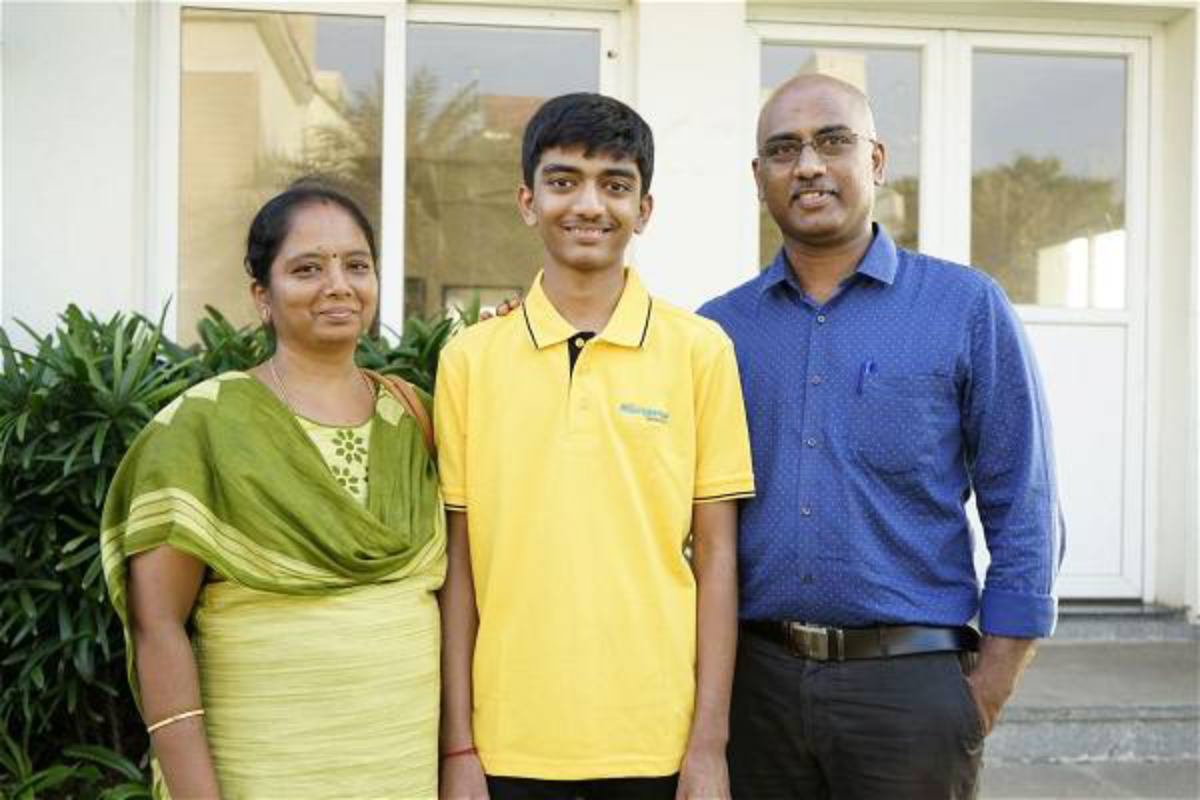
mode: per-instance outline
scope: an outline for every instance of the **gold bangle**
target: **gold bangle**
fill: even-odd
[[[146,729],[148,734],[151,734],[157,730],[183,720],[194,717],[202,716],[205,714],[205,710],[201,708],[180,713],[166,718],[150,725]]]

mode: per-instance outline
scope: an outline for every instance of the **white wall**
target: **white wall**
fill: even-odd
[[[754,154],[754,117],[757,111],[753,65],[743,3],[665,2],[638,3],[633,10],[637,41],[634,102],[653,128],[656,141],[655,173],[652,188],[656,204],[650,227],[636,248],[635,259],[651,290],[689,310],[757,274],[756,226],[757,202],[749,164]]]
[[[1161,156],[1154,161],[1162,176],[1162,192],[1154,196],[1151,221],[1159,245],[1151,250],[1156,259],[1157,288],[1152,281],[1149,348],[1150,376],[1160,381],[1150,396],[1159,399],[1149,410],[1149,440],[1157,446],[1158,460],[1151,472],[1149,501],[1153,504],[1150,553],[1155,601],[1168,605],[1197,607],[1195,588],[1197,568],[1196,475],[1197,331],[1194,317],[1197,287],[1197,141],[1197,20],[1194,12],[1168,24],[1164,38],[1163,90],[1155,95],[1161,101]]]
[[[141,128],[137,89],[141,84],[138,38],[144,5],[132,3],[3,2],[3,128],[3,325],[11,331],[14,318],[23,320],[39,332],[49,330],[59,312],[71,301],[99,315],[142,307],[143,261],[141,218],[143,154],[135,152]]]
[[[1193,12],[1188,19],[1179,25],[1181,30],[1171,35],[1190,53],[1191,74],[1185,78],[1190,91],[1191,114],[1190,125],[1191,141],[1190,186],[1186,196],[1190,199],[1189,239],[1190,245],[1189,273],[1191,278],[1191,304],[1188,312],[1187,339],[1191,344],[1190,358],[1183,369],[1188,382],[1190,402],[1182,417],[1185,451],[1181,467],[1184,478],[1180,489],[1187,501],[1185,507],[1182,560],[1186,565],[1183,600],[1190,610],[1193,621],[1200,621],[1200,60],[1196,52],[1200,42],[1200,12]]]

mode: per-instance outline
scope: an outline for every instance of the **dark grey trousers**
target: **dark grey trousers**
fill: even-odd
[[[883,800],[956,800],[975,797],[983,750],[982,722],[964,678],[974,664],[975,654],[940,653],[838,662],[798,660],[782,644],[741,632],[733,690],[728,755],[734,800]]]

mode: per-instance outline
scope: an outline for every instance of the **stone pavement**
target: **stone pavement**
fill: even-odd
[[[1043,643],[1016,694],[987,743],[981,795],[982,800],[1052,798],[1200,798],[1200,638],[1200,628],[1186,623],[1178,612],[1150,607],[1086,607],[1066,610],[1055,638]]]
[[[981,800],[1060,800],[1117,798],[1176,799],[1195,800],[1200,797],[1200,761],[1194,759],[1160,762],[1105,762],[1046,764],[1020,763],[989,763],[985,765],[980,794]]]

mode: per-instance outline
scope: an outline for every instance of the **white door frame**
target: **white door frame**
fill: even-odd
[[[954,261],[970,262],[972,54],[976,51],[1062,55],[1124,56],[1126,62],[1125,153],[1126,306],[1122,309],[1071,309],[1017,305],[1018,314],[1027,325],[1115,326],[1125,329],[1123,459],[1123,487],[1121,556],[1122,574],[1100,578],[1062,575],[1058,589],[1063,595],[1087,597],[1151,598],[1153,589],[1150,571],[1153,526],[1146,517],[1147,391],[1146,319],[1149,273],[1154,267],[1148,259],[1149,161],[1149,41],[1139,38],[1028,33],[956,32],[948,38],[947,64],[961,82],[951,103],[947,104],[948,119],[957,120],[957,135],[948,154],[953,165],[946,188],[947,210],[953,217],[948,227],[961,235],[954,248]],[[1068,519],[1067,546],[1072,547],[1072,531]]]

